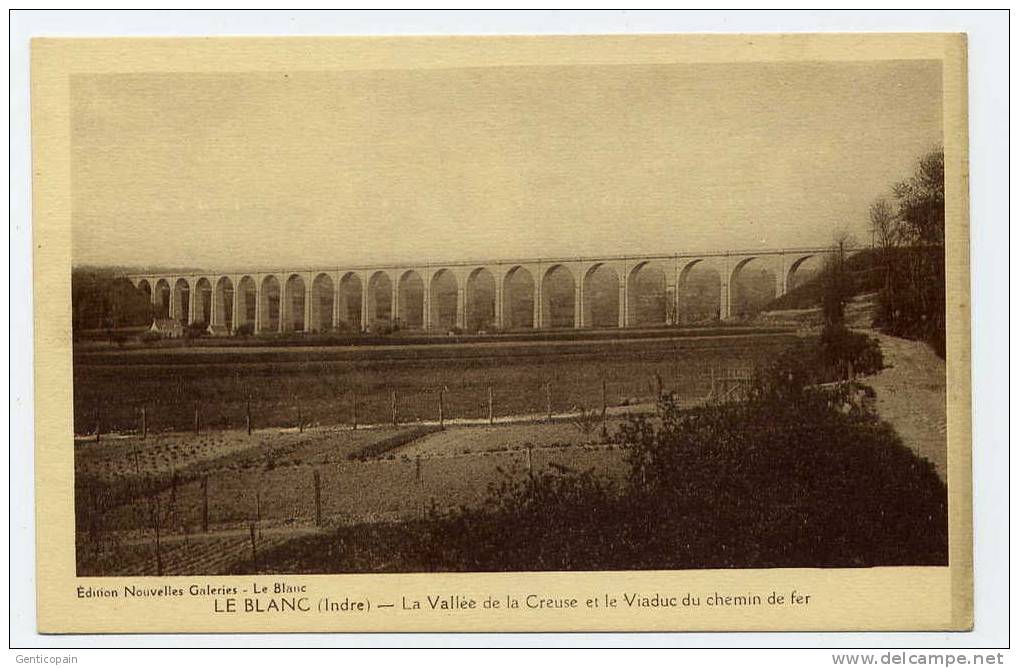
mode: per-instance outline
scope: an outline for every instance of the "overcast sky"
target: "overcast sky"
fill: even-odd
[[[150,74],[78,76],[72,80],[73,250],[75,264],[153,265],[222,268],[368,264],[390,262],[675,252],[828,244],[838,228],[848,228],[862,241],[869,241],[867,210],[871,201],[911,172],[916,158],[942,141],[941,70],[938,62],[892,61],[851,63],[514,67],[432,70],[226,74]]]

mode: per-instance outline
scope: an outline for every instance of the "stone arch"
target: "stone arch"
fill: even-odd
[[[159,319],[169,318],[172,295],[172,291],[169,282],[165,279],[158,279],[155,284],[155,317]]]
[[[432,275],[429,286],[430,318],[431,327],[436,330],[449,331],[458,325],[458,313],[460,305],[459,282],[453,272],[448,269],[441,269]]]
[[[391,326],[393,316],[392,311],[393,291],[392,280],[387,272],[379,270],[373,273],[368,281],[367,302],[368,309],[367,314],[367,326],[374,330],[383,327]]]
[[[306,287],[304,279],[300,274],[293,273],[287,278],[284,288],[284,296],[282,310],[284,320],[282,330],[304,332],[309,320],[307,312],[306,295]]]
[[[620,282],[619,275],[615,268],[608,264],[602,263],[597,263],[588,268],[584,274],[582,291],[583,323],[584,327],[619,327],[619,312]]]
[[[527,268],[518,265],[509,269],[505,275],[503,283],[503,321],[505,329],[514,329],[535,328],[534,322],[535,282],[532,274]]]
[[[407,270],[401,274],[398,283],[398,304],[399,308],[398,321],[401,328],[410,329],[422,329],[424,325],[425,294],[423,278],[416,270]]]
[[[361,277],[356,272],[347,272],[340,278],[338,292],[338,311],[336,320],[337,324],[347,329],[361,330],[364,326],[363,313],[363,296],[364,288]]]
[[[571,328],[575,326],[576,282],[572,272],[565,265],[557,264],[550,267],[543,273],[540,293],[542,298],[542,317],[541,326],[547,328]]]
[[[204,324],[207,328],[211,322],[211,307],[213,287],[209,279],[201,276],[195,283],[194,288],[194,297],[195,301],[194,314],[194,324]]]
[[[475,332],[491,330],[496,322],[496,294],[497,286],[494,274],[488,269],[484,267],[479,267],[470,272],[466,280],[465,305],[465,326],[467,331]]]
[[[146,295],[151,301],[152,297],[152,285],[148,279],[143,278],[139,279],[135,287],[139,291]]]
[[[249,275],[244,275],[239,279],[235,290],[234,299],[238,300],[237,307],[233,309],[237,316],[236,321],[233,325],[233,331],[237,331],[241,327],[250,323],[254,323],[258,312],[257,303],[257,297],[258,293],[256,283],[253,277]]]
[[[722,288],[723,274],[713,262],[699,258],[687,261],[679,273],[677,285],[677,322],[681,325],[718,320],[721,314],[722,302]]]
[[[744,317],[757,312],[766,304],[778,296],[775,271],[765,257],[755,256],[751,256],[740,259],[732,268],[729,279],[729,315],[735,317]],[[755,274],[750,276],[752,270]],[[748,270],[749,265],[752,269]]]
[[[265,332],[276,332],[280,331],[283,318],[281,317],[282,293],[280,282],[276,276],[269,274],[262,279],[259,298],[260,302],[258,310],[260,319],[259,330]]]
[[[216,326],[223,326],[227,332],[233,332],[235,327],[234,318],[234,300],[236,297],[233,281],[227,276],[222,276],[217,281],[215,287],[215,309],[212,315],[211,325]]]
[[[335,288],[333,280],[327,273],[322,272],[316,275],[312,281],[312,287],[311,292],[312,302],[308,311],[308,326],[307,331],[318,332],[324,332],[330,330],[333,325],[335,297]]]
[[[172,313],[172,317],[187,325],[190,309],[191,291],[190,284],[186,278],[178,278],[174,283],[173,287],[171,307]]]
[[[652,260],[639,263],[630,270],[627,279],[627,321],[629,325],[661,326],[668,322],[671,310],[668,295],[668,276],[669,268],[663,263]]]
[[[821,268],[816,266],[817,262],[823,260],[823,254],[817,253],[813,253],[797,257],[794,261],[789,264],[784,277],[784,284],[782,287],[782,293],[794,289],[812,277],[817,275]],[[813,268],[809,265],[815,265]]]

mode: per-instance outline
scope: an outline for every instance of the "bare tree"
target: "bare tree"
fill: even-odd
[[[844,229],[835,234],[832,252],[826,257],[822,275],[823,288],[822,299],[822,313],[826,329],[841,327],[844,322],[845,306],[852,294],[851,278],[846,270],[845,261],[845,253],[855,245],[853,237]]]
[[[885,198],[879,198],[871,205],[869,213],[872,226],[872,242],[880,252],[880,259],[884,272],[884,305],[887,312],[883,319],[887,320],[895,311],[894,297],[892,289],[894,274],[896,267],[896,250],[902,240],[902,232],[897,214],[893,206]]]
[[[877,248],[886,249],[896,246],[899,242],[900,232],[896,213],[892,205],[884,198],[879,198],[871,205],[869,213],[872,227],[872,244]]]

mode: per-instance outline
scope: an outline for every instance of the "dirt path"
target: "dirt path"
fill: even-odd
[[[881,418],[893,426],[905,444],[916,453],[934,464],[942,480],[947,480],[946,368],[944,360],[938,357],[922,342],[907,340],[870,331],[869,334],[880,340],[886,368],[880,373],[864,380],[876,393],[876,409]]]

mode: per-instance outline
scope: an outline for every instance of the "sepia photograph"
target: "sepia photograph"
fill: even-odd
[[[759,632],[922,632],[974,628],[971,412],[968,37],[964,33],[599,34],[210,37],[202,24],[195,36],[31,40],[31,249],[33,416],[31,467],[12,476],[12,496],[32,496],[33,578],[36,634],[634,633]]]
[[[74,559],[77,577],[318,574],[824,568],[949,565],[946,337],[946,202],[943,62],[929,59],[792,60],[225,71],[74,73],[69,77],[72,355]]]

